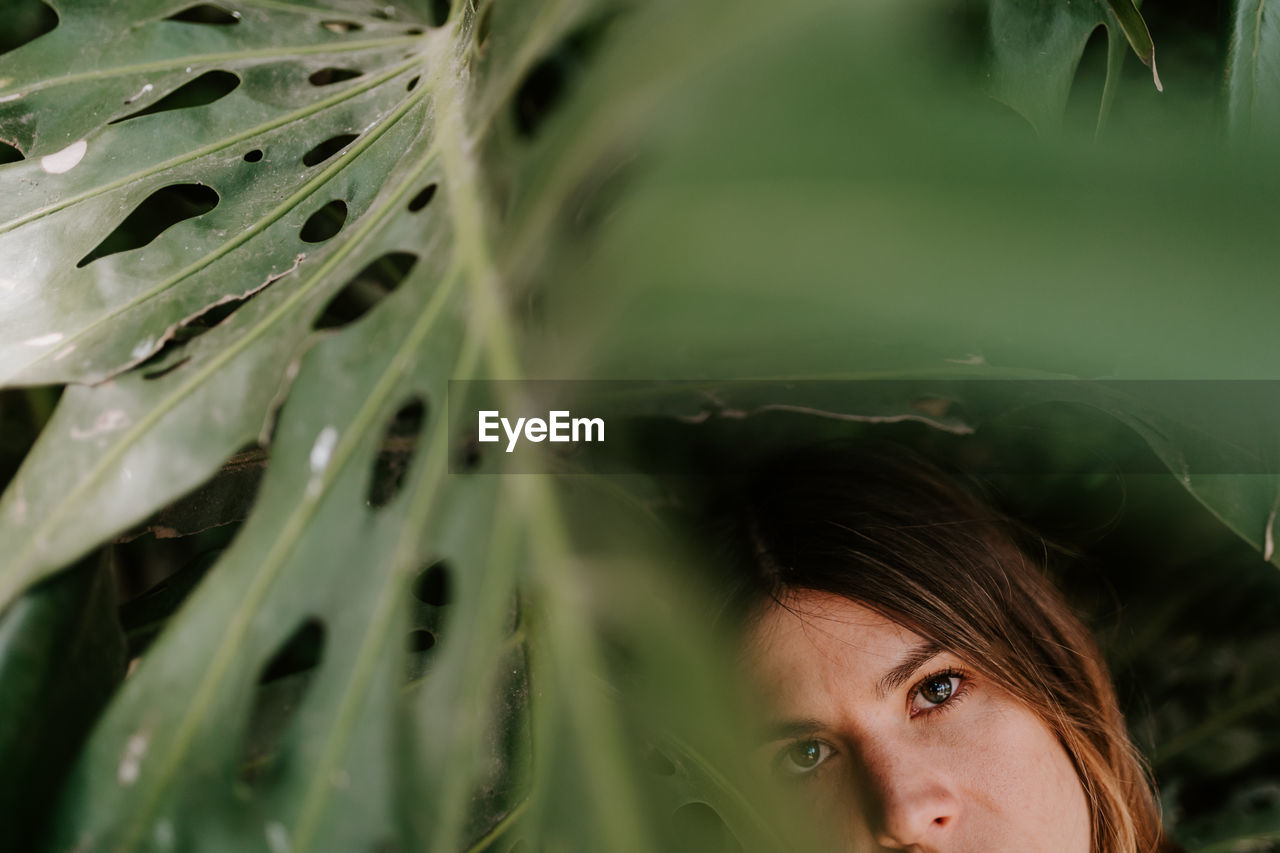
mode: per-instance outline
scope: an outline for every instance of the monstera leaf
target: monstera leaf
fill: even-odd
[[[10,386],[69,386],[0,504],[0,609],[13,613],[53,575],[208,481],[239,452],[255,446],[270,459],[249,520],[125,679],[64,783],[45,845],[50,850],[511,850],[521,837],[534,849],[635,851],[678,848],[649,814],[677,809],[699,849],[730,843],[717,813],[747,849],[803,849],[735,786],[658,697],[678,697],[705,726],[688,725],[731,753],[730,723],[711,697],[717,675],[692,626],[642,620],[679,596],[653,594],[644,561],[582,542],[632,543],[637,533],[606,510],[616,502],[638,518],[647,504],[616,490],[566,496],[540,476],[504,475],[503,457],[466,440],[477,398],[448,394],[452,380],[546,378],[695,379],[729,418],[772,406],[852,421],[914,417],[960,432],[1026,401],[1011,390],[938,385],[927,396],[969,405],[977,418],[921,405],[916,393],[876,398],[841,383],[786,393],[760,379],[1275,378],[1271,350],[1274,170],[1222,174],[1212,151],[1096,149],[1058,157],[973,117],[973,93],[949,73],[932,3],[615,3],[605,0],[384,3],[330,0],[50,0],[39,36],[0,58],[0,321],[0,380]],[[994,92],[1046,132],[1054,127],[1089,32],[1102,23],[1154,67],[1153,50],[1133,4],[995,4],[991,5]],[[1276,478],[1243,482],[1181,460],[1238,437],[1193,402],[1070,391],[1135,426],[1203,502],[1262,549],[1275,514]],[[629,412],[702,417],[660,388]],[[643,766],[672,781],[664,796],[649,789]],[[645,679],[605,681],[618,659]],[[1112,38],[1110,75],[1125,50]]]
[[[1093,32],[1102,26],[1107,34],[1106,82],[1098,110],[1098,128],[1102,127],[1116,92],[1127,44],[1144,64],[1151,68],[1154,86],[1162,88],[1155,60],[1155,48],[1145,22],[1133,0],[1090,0],[1082,2],[999,0],[990,4],[992,63],[990,86],[991,95],[1019,112],[1041,133],[1051,133],[1059,127],[1080,59]]]
[[[1229,123],[1233,132],[1237,137],[1267,139],[1276,132],[1277,112],[1280,87],[1280,20],[1265,2],[1244,1],[1236,4],[1234,26],[1227,72]]]

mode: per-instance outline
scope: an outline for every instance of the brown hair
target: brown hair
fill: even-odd
[[[1106,667],[1092,636],[1018,540],[1026,533],[930,464],[901,448],[854,451],[844,447],[796,450],[760,466],[745,484],[737,485],[718,539],[731,572],[725,580],[725,611],[745,625],[770,601],[782,602],[788,591],[802,589],[841,595],[881,613],[962,658],[1024,703],[1056,733],[1074,763],[1090,807],[1094,853],[1147,853],[1174,848],[1164,846],[1157,805],[1143,761],[1130,742]]]

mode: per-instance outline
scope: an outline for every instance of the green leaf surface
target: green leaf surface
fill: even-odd
[[[973,93],[950,81],[927,32],[931,3],[658,4],[634,9],[602,2],[456,4],[442,21],[429,6],[226,0],[234,24],[168,20],[190,2],[57,0],[58,28],[0,58],[0,132],[25,158],[0,167],[0,362],[6,384],[72,383],[0,504],[0,610],[86,552],[196,489],[244,446],[261,444],[271,458],[252,512],[236,539],[150,646],[94,732],[59,800],[52,850],[503,850],[523,837],[532,848],[627,852],[671,848],[643,805],[658,798],[634,771],[643,758],[626,719],[644,704],[600,681],[609,671],[605,628],[639,659],[674,670],[665,696],[693,697],[712,680],[677,630],[654,639],[618,615],[646,599],[601,603],[627,566],[581,557],[571,532],[596,525],[599,495],[571,508],[542,477],[498,476],[500,460],[483,452],[470,474],[448,432],[469,401],[445,398],[450,380],[538,376],[700,380],[738,410],[780,405],[778,391],[738,380],[925,378],[1274,379],[1275,168],[1223,172],[1215,151],[1064,151],[1006,137],[969,111]],[[1226,523],[1265,551],[1278,493],[1275,478],[1219,477],[1198,461],[1226,441],[1269,453],[1248,417],[1207,423],[1192,402],[1078,395],[1130,424]],[[1086,39],[1098,24],[1135,38],[1107,6],[994,3],[994,92],[1044,131],[1054,128]],[[786,403],[838,418],[893,418],[913,412],[914,398],[869,399],[842,391]],[[420,572],[447,564],[457,593],[449,604],[413,600]],[[939,386],[984,418],[1029,403],[992,384],[989,400]],[[698,803],[691,779],[717,762],[679,739],[683,806]],[[158,198],[188,217],[155,235],[131,213]],[[267,677],[301,637],[316,660],[305,676]],[[772,825],[731,792],[713,803],[738,824]],[[408,431],[414,452],[387,481],[382,448]],[[385,299],[380,292],[409,254],[416,261]],[[978,423],[953,414],[929,422],[959,431]],[[330,321],[353,305],[367,312],[338,329]],[[768,831],[746,849],[786,849]],[[1109,75],[1117,74],[1124,45],[1111,39]],[[644,406],[689,415],[660,394]]]
[[[250,1],[225,4],[234,24],[168,20],[190,4],[141,0],[130,5],[58,2],[59,28],[0,59],[1,125],[26,158],[4,168],[0,254],[5,259],[3,363],[7,383],[73,382],[0,504],[0,541],[15,548],[0,575],[0,606],[102,540],[128,529],[210,478],[240,447],[269,444],[269,469],[245,527],[150,646],[99,725],[62,792],[48,850],[362,850],[487,848],[516,831],[547,834],[573,849],[646,851],[657,835],[643,821],[616,710],[594,685],[604,665],[590,618],[575,601],[575,572],[556,499],[543,481],[450,474],[448,380],[521,375],[520,338],[507,306],[525,281],[505,218],[505,194],[537,182],[543,164],[526,152],[563,90],[546,78],[585,60],[614,20],[607,4],[575,2],[454,8],[445,22],[396,6]],[[442,562],[451,567],[457,595],[441,619],[415,622],[412,590],[420,571]],[[342,329],[329,328],[336,293],[359,305],[408,254],[416,261],[391,293]],[[184,219],[157,234],[132,212],[181,184]],[[614,79],[634,79],[649,66],[641,38],[669,31],[656,12],[615,63]],[[302,637],[320,659],[285,695],[271,672]],[[160,110],[186,84],[216,71],[240,81],[216,101],[188,89],[184,108]],[[382,480],[382,448],[393,434],[417,447],[392,481]],[[543,745],[532,806],[522,765],[532,740]],[[525,582],[527,621],[510,624],[518,580]],[[573,195],[565,186],[538,199],[554,211]],[[543,697],[531,723],[519,695]],[[589,821],[548,818],[585,805]],[[688,43],[668,57],[688,62],[697,55]],[[702,9],[691,22],[714,20],[724,10]],[[421,658],[422,632],[440,636]],[[346,215],[324,216],[340,200]]]
[[[1280,14],[1265,0],[1240,0],[1236,4],[1226,77],[1228,124],[1233,135],[1241,139],[1269,139],[1274,137],[1280,114]]]
[[[124,637],[117,621],[112,577],[105,562],[92,557],[82,565],[27,592],[0,617],[0,720],[0,756],[7,771],[0,779],[0,821],[6,828],[6,843],[17,849],[34,849],[45,828],[50,801],[69,770],[90,729],[125,673],[126,655]]]
[[[1059,129],[1078,66],[1090,37],[1099,26],[1107,32],[1106,81],[1098,109],[1097,128],[1102,129],[1116,92],[1127,43],[1143,63],[1151,67],[1156,89],[1162,89],[1155,64],[1154,47],[1145,23],[1132,0],[1081,0],[1072,3],[1053,0],[996,0],[988,6],[992,57],[988,88],[992,96],[1022,114],[1040,134],[1050,134]]]

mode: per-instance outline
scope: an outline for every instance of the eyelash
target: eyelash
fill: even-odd
[[[838,753],[832,745],[820,740],[811,738],[789,743],[778,754],[774,761],[774,765],[778,773],[787,779],[799,781],[811,779]],[[950,709],[968,694],[971,682],[968,672],[955,668],[947,668],[926,676],[918,681],[908,695],[909,712],[925,684],[936,679],[956,679],[958,682],[952,693],[942,702],[929,708],[910,712],[911,718],[930,717]],[[788,770],[783,765],[792,749],[809,744],[816,744],[825,754],[813,767]]]
[[[912,689],[908,696],[908,709],[912,719],[932,716],[949,710],[968,693],[970,682],[969,673],[963,670],[950,667],[928,675],[919,680]],[[942,702],[928,708],[913,710],[915,699],[920,696],[925,684],[932,680],[956,678],[958,683],[951,694]]]

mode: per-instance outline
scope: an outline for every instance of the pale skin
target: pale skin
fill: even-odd
[[[752,625],[747,638],[747,660],[768,701],[771,723],[759,756],[772,772],[800,788],[805,798],[821,803],[852,850],[864,850],[868,841],[882,849],[933,853],[1091,853],[1090,812],[1078,777],[1064,746],[1036,714],[955,654],[935,647],[905,627],[841,596],[798,590],[785,599],[786,608],[772,603]]]

